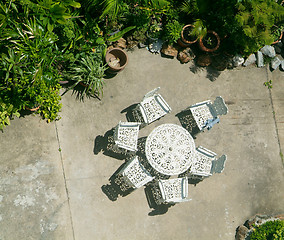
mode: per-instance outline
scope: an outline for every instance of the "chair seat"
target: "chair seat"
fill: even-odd
[[[139,130],[140,123],[126,122],[120,122],[116,127],[114,133],[114,140],[117,147],[125,149],[131,151],[137,151],[137,145]]]
[[[153,122],[158,119],[167,114],[171,109],[162,97],[161,95],[157,94],[156,95],[149,97],[143,100],[140,104],[140,109],[145,122],[149,124],[149,123]]]
[[[217,154],[201,146],[199,146],[196,150],[196,158],[191,167],[190,172],[191,175],[206,177],[212,175],[211,173],[212,163],[216,158],[216,156]]]
[[[212,114],[208,105],[210,102],[211,101],[206,101],[197,105],[191,106],[190,109],[198,127],[201,131],[206,127],[209,118],[210,119],[214,119],[214,117]]]
[[[139,188],[146,184],[154,179],[150,174],[139,161],[137,156],[136,156],[131,160],[126,164],[126,165],[120,172],[127,183],[134,188]]]
[[[164,180],[159,180],[159,182],[158,182],[161,193],[162,198],[161,201],[165,203],[176,203],[186,201],[188,201],[187,196],[188,198],[188,182],[187,177],[183,177],[185,178],[179,178]]]

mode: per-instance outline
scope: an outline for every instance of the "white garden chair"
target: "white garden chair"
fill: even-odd
[[[201,146],[200,146],[196,149],[196,153],[195,155],[196,157],[194,161],[191,166],[189,174],[190,174],[189,178],[196,178],[201,177],[201,178],[210,176],[212,175],[211,171],[212,165],[212,161],[216,160],[216,158],[217,154],[210,150]]]
[[[143,186],[154,179],[150,174],[144,167],[140,162],[138,159],[138,156],[136,156],[134,157],[126,163],[126,164],[119,172],[119,174],[121,174],[123,179],[127,185],[135,189],[139,188]]]
[[[137,106],[135,110],[140,112],[141,113],[143,120],[146,125],[151,123],[165,115],[171,111],[170,107],[161,95],[157,93],[160,88],[160,87],[157,88],[147,93],[144,97],[142,101]],[[141,114],[136,114],[136,115],[140,115]]]
[[[214,124],[219,123],[220,119],[219,118],[220,115],[226,115],[228,112],[228,108],[225,103],[223,97],[219,96],[214,100],[214,104],[209,100],[198,103],[195,104],[189,107],[193,117],[194,118],[199,129],[202,131],[206,128],[209,130],[212,128]]]
[[[163,180],[158,180],[157,185],[158,183],[158,188],[153,188],[157,190],[155,191],[160,191],[160,194],[156,194],[156,198],[158,195],[158,199],[156,199],[157,204],[176,203],[189,201],[188,196],[188,181],[187,177],[182,177],[184,178],[178,178]]]
[[[114,137],[115,147],[121,148],[129,151],[133,151],[133,152],[137,151],[137,146],[139,130],[140,123],[134,122],[119,122],[119,123],[115,128],[114,133]]]
[[[201,146],[199,146],[196,150],[196,158],[194,162],[192,164],[189,173],[189,178],[193,179],[195,178],[202,179],[206,177],[208,177],[215,173],[221,173],[224,169],[225,164],[227,157],[226,155],[223,155],[217,159],[217,154],[214,152],[208,149]]]

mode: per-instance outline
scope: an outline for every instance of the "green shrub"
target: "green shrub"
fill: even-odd
[[[269,221],[261,225],[256,227],[252,234],[250,235],[250,239],[253,240],[283,240],[284,238],[284,221],[278,220],[274,221]]]
[[[234,18],[237,24],[238,29],[232,37],[236,47],[244,52],[245,55],[249,55],[257,51],[265,45],[270,45],[274,41],[274,37],[271,31],[272,27],[277,24],[284,20],[284,15],[283,6],[279,5],[275,1],[267,0],[243,0],[236,5],[237,9],[237,13]]]
[[[98,49],[97,48],[95,52],[85,53],[78,55],[78,59],[72,64],[66,74],[66,77],[75,82],[71,88],[73,88],[79,84],[79,83],[83,83],[86,87],[82,93],[82,98],[86,94],[94,94],[98,96],[103,95],[103,91],[104,81],[103,82],[104,73],[107,68],[103,61],[103,52]]]
[[[168,22],[164,28],[164,33],[163,37],[171,46],[174,43],[176,43],[180,37],[181,36],[182,26],[177,20],[173,20],[173,21]]]

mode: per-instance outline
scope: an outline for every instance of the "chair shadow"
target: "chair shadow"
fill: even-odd
[[[112,128],[105,133],[104,136],[100,135],[97,136],[94,141],[94,147],[93,151],[95,155],[99,154],[101,151],[104,155],[121,160],[125,159],[129,156],[132,156],[133,154],[126,151],[120,150],[114,147],[114,145],[115,145],[113,136],[114,134],[114,128]]]
[[[139,103],[135,103],[122,110],[120,113],[125,113],[125,116],[128,122],[139,122],[141,123],[140,128],[141,129],[145,127],[146,125],[146,123],[145,123],[142,115],[140,111],[137,110],[137,107]]]
[[[166,213],[167,213],[169,208],[175,205],[176,204],[158,204],[156,203],[154,198],[152,194],[151,187],[151,185],[147,185],[144,189],[144,190],[147,200],[149,208],[153,210],[147,214],[149,215],[147,216],[151,216],[162,215]]]
[[[116,201],[120,195],[121,196],[124,197],[128,195],[135,190],[131,187],[127,185],[127,183],[123,181],[123,179],[120,175],[119,173],[126,163],[126,162],[120,166],[113,174],[109,179],[109,183],[102,186],[101,188],[104,194],[112,201]]]
[[[194,139],[195,139],[197,134],[200,133],[200,129],[199,129],[195,120],[190,110],[188,109],[185,110],[180,112],[175,115],[179,120],[183,128],[184,128],[191,134]]]

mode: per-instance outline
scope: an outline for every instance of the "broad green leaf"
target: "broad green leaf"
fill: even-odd
[[[81,6],[82,5],[78,2],[73,1],[69,3],[69,5],[76,8],[80,8]]]
[[[101,37],[100,37],[96,39],[96,43],[99,44],[104,44],[105,42],[103,38]]]
[[[114,42],[118,40],[122,37],[123,37],[124,34],[130,31],[135,28],[137,27],[135,26],[131,26],[129,27],[128,27],[117,33],[111,36],[107,39],[107,41]]]

